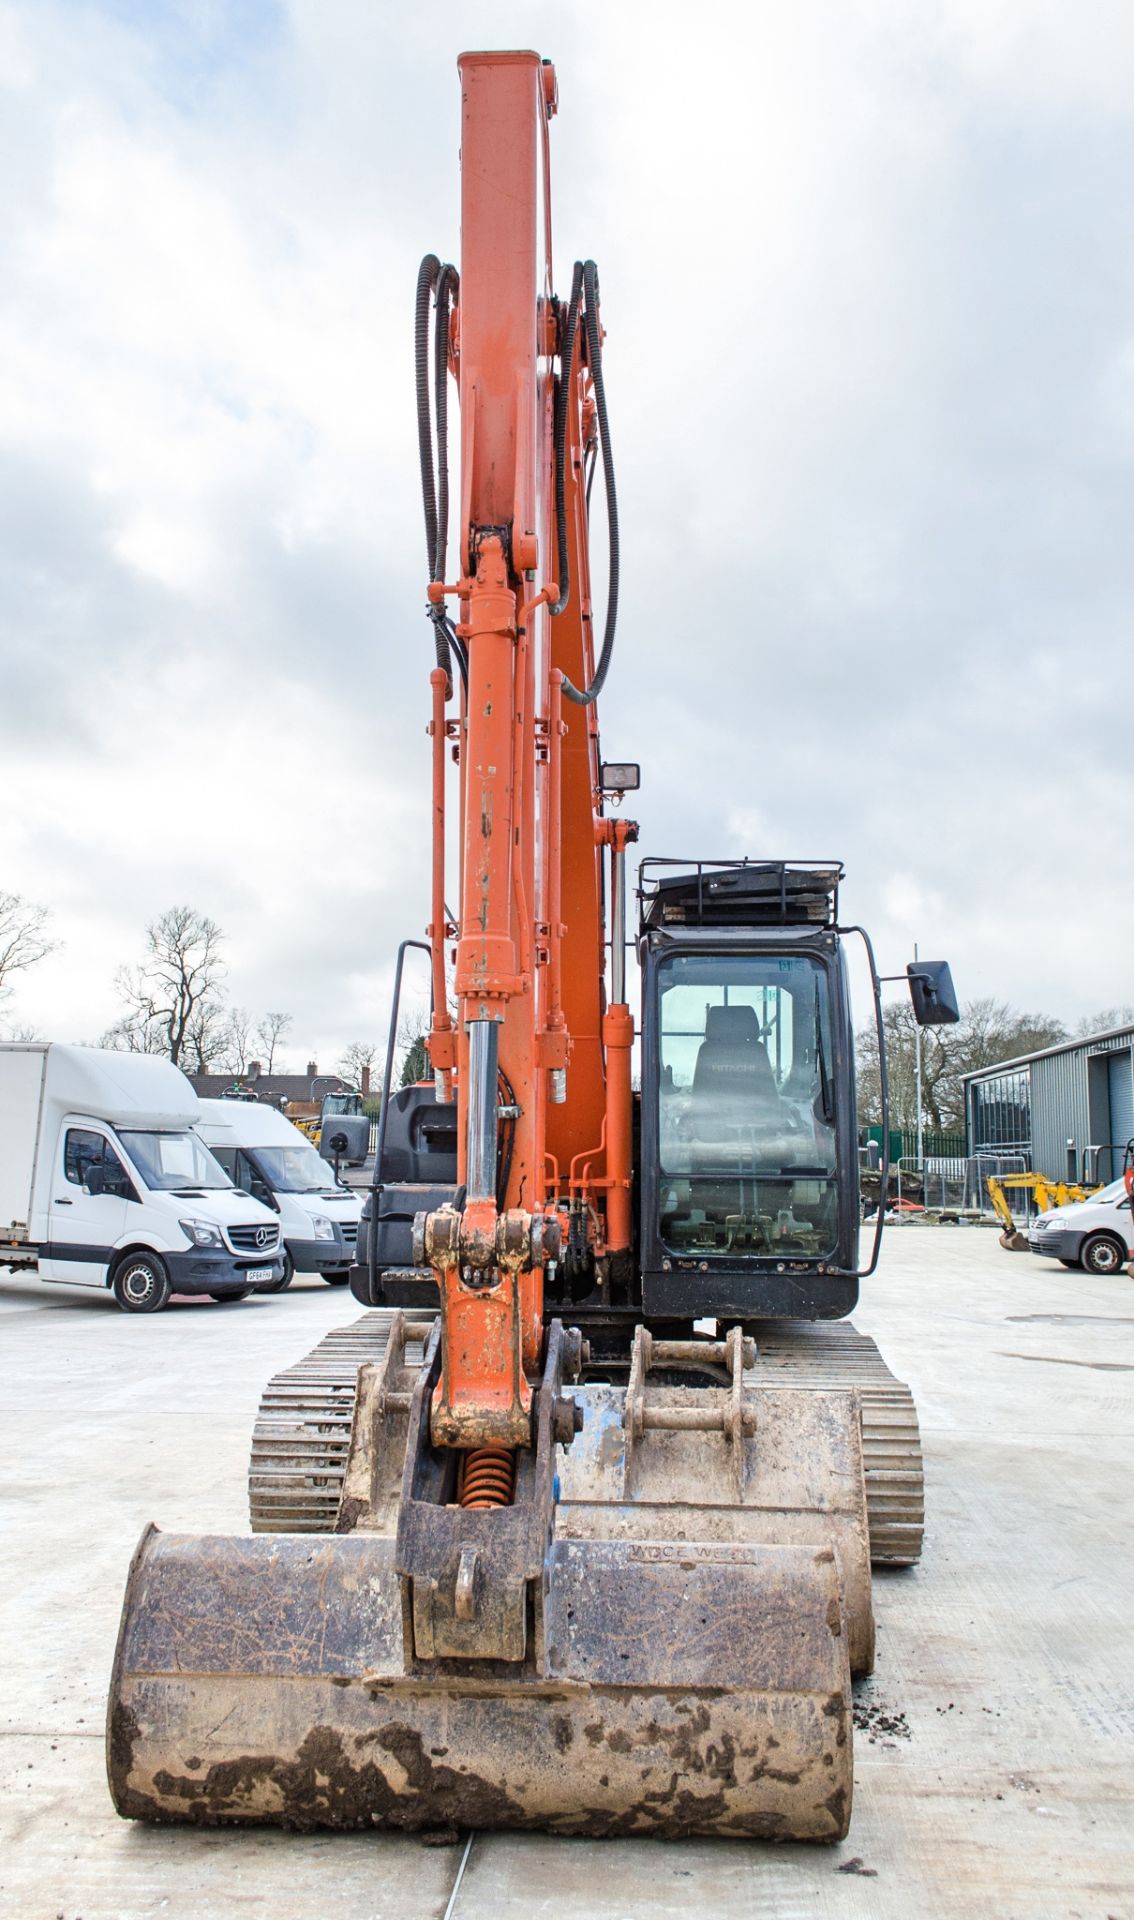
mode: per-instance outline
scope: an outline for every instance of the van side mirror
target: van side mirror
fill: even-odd
[[[960,1013],[949,965],[945,962],[917,961],[906,966],[915,1020],[919,1026],[954,1024],[960,1021]]]
[[[105,1192],[104,1169],[102,1165],[98,1163],[88,1165],[84,1173],[83,1182],[86,1193],[91,1196],[100,1196]]]

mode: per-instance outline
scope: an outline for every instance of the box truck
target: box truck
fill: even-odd
[[[186,1077],[167,1059],[57,1043],[0,1044],[0,1265],[53,1282],[110,1289],[125,1312],[159,1312],[174,1292],[231,1301],[278,1282],[284,1271],[279,1220],[271,1210],[236,1188],[196,1131],[200,1102]]]
[[[225,1099],[201,1099],[198,1132],[237,1186],[263,1202],[277,1213],[283,1241],[284,1273],[273,1290],[284,1290],[296,1270],[317,1273],[330,1285],[346,1285],[354,1256],[362,1203],[356,1191],[336,1181],[327,1164],[301,1130],[265,1102]]]

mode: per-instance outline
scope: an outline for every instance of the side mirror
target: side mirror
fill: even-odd
[[[100,1196],[105,1192],[104,1167],[100,1164],[91,1164],[85,1171],[83,1182],[86,1193],[90,1196]]]
[[[954,1024],[960,1021],[960,1012],[948,962],[917,961],[906,966],[915,1020],[919,1026]]]

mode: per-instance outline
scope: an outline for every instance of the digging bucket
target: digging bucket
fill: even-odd
[[[826,1547],[555,1539],[548,1546],[542,1607],[522,1662],[416,1660],[405,1639],[413,1629],[392,1538],[358,1533],[334,1537],[193,1537],[145,1532],[129,1574],[108,1712],[108,1769],[114,1804],[124,1817],[210,1824],[241,1820],[299,1828],[499,1827],[583,1834],[719,1835],[834,1841],[846,1834],[851,1802],[851,1700],[837,1553]]]

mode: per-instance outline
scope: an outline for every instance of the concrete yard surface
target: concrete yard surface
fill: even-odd
[[[797,1920],[912,1920],[985,1915],[1017,1920],[1134,1920],[1134,1280],[1092,1277],[1001,1248],[985,1229],[888,1228],[882,1265],[854,1318],[917,1394],[927,1461],[928,1543],[919,1569],[877,1575],[878,1669],[856,1692],[856,1798],[850,1838],[836,1849],[732,1842],[599,1842],[487,1833],[441,1849],[401,1835],[291,1835],[268,1830],[145,1829],[119,1821],[108,1802],[102,1753],[105,1696],[128,1560],[148,1519],[172,1530],[245,1532],[247,1451],[258,1395],[268,1376],[360,1311],[350,1295],[305,1278],[288,1293],[226,1306],[182,1302],[156,1318],[125,1317],[104,1297],[0,1275],[0,1417],[3,1423],[3,1710],[0,1716],[0,1914],[24,1920],[197,1920],[259,1914],[278,1920],[436,1920],[639,1919],[700,1913]]]

